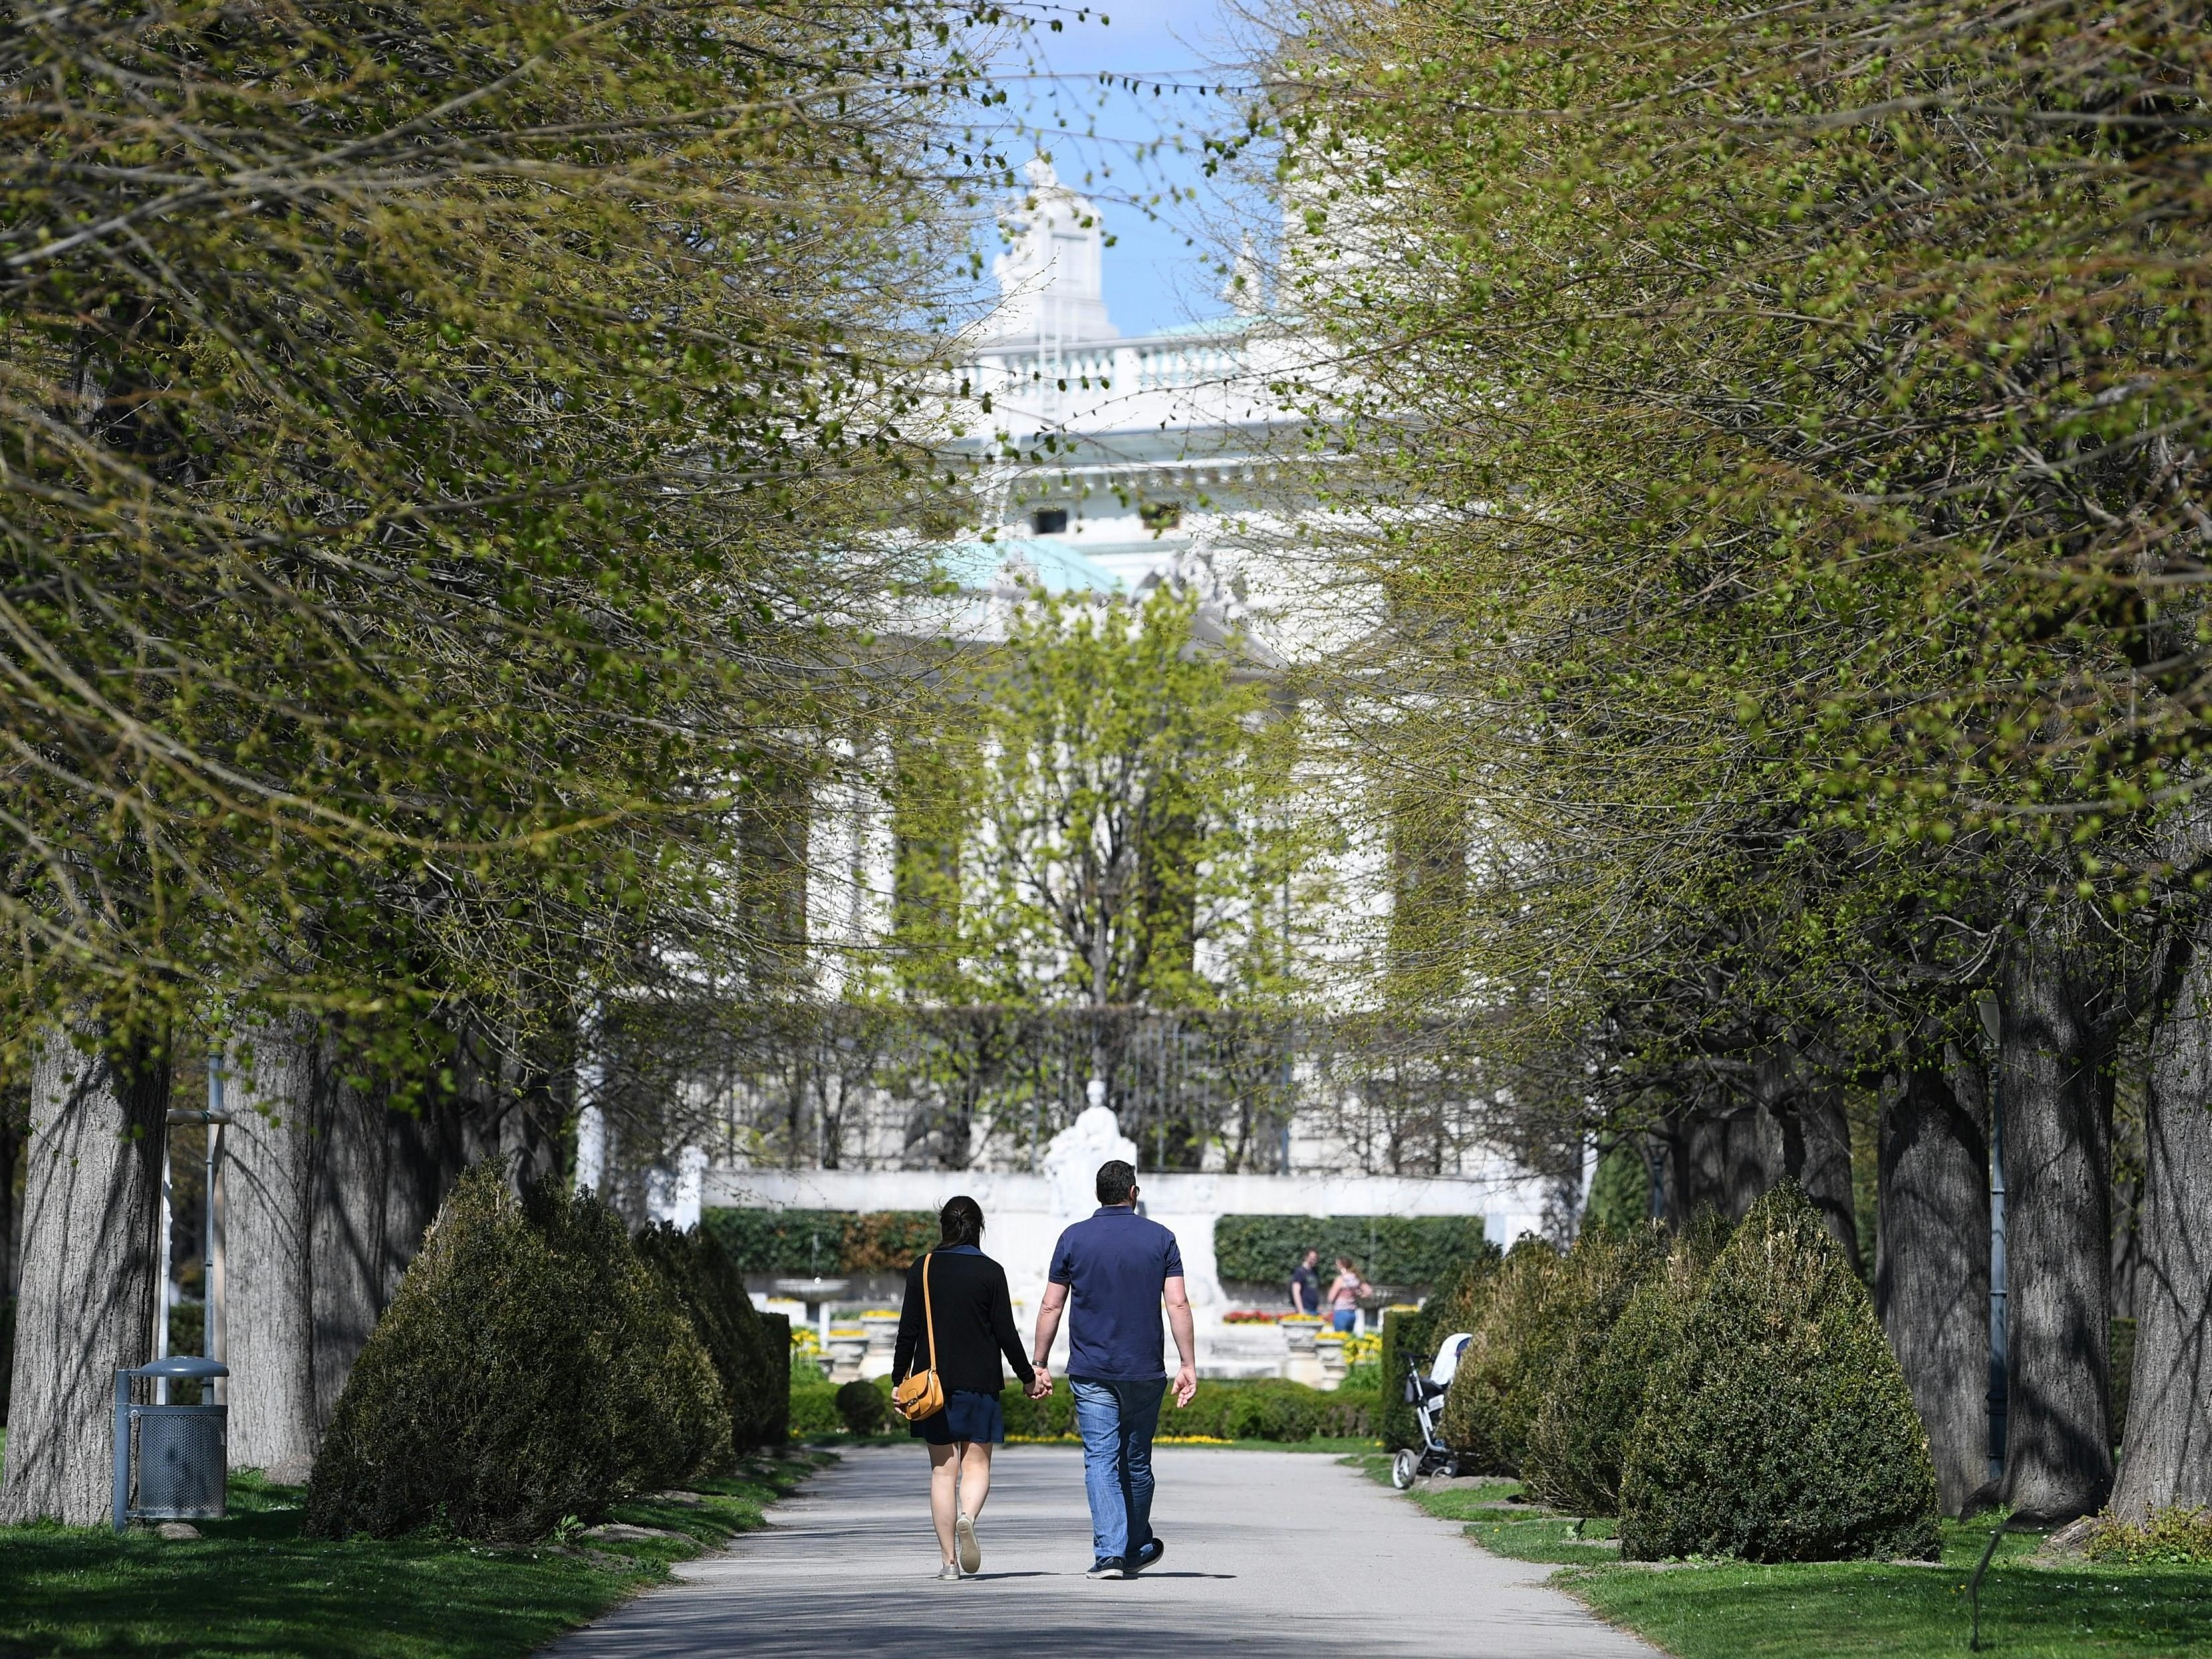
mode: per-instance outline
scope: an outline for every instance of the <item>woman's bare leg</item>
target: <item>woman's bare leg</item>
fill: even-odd
[[[963,1443],[957,1442],[943,1445],[927,1444],[931,1469],[931,1512],[944,1563],[950,1564],[956,1559],[955,1518],[957,1508],[957,1486]]]
[[[965,1451],[960,1462],[958,1497],[960,1508],[972,1521],[979,1516],[989,1491],[992,1443],[985,1441],[965,1442]]]

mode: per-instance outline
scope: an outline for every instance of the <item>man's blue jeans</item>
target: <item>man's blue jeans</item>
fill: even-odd
[[[1133,1559],[1152,1538],[1150,1518],[1154,1485],[1152,1461],[1152,1443],[1166,1387],[1165,1379],[1146,1381],[1071,1381],[1076,1424],[1083,1442],[1086,1488],[1093,1524],[1095,1558]]]

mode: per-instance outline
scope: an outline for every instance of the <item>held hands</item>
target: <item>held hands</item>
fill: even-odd
[[[1034,1376],[1026,1390],[1028,1396],[1033,1400],[1041,1400],[1053,1393],[1054,1384],[1048,1366],[1040,1362],[1033,1367]]]
[[[1173,1392],[1178,1409],[1187,1407],[1194,1395],[1197,1386],[1194,1367],[1189,1361],[1184,1361],[1179,1367],[1173,1382]]]

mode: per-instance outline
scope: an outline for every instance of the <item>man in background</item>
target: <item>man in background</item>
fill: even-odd
[[[1067,1227],[1055,1247],[1036,1330],[1034,1398],[1048,1394],[1052,1385],[1048,1363],[1065,1307],[1071,1298],[1069,1376],[1077,1426],[1084,1444],[1085,1482],[1094,1530],[1094,1562],[1086,1577],[1102,1579],[1127,1578],[1160,1560],[1165,1546],[1151,1530],[1152,1441],[1167,1384],[1159,1310],[1164,1300],[1181,1361],[1173,1384],[1178,1409],[1188,1406],[1196,1389],[1194,1327],[1179,1249],[1172,1231],[1137,1214],[1138,1188],[1133,1166],[1117,1158],[1100,1166],[1095,1182],[1100,1207],[1092,1217]]]
[[[1294,1268],[1291,1277],[1291,1293],[1294,1313],[1304,1316],[1317,1315],[1321,1306],[1321,1288],[1317,1270],[1319,1254],[1317,1249],[1310,1249],[1305,1252],[1302,1261]]]

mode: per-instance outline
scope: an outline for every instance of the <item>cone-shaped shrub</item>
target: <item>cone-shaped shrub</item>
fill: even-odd
[[[1559,1328],[1557,1357],[1541,1386],[1541,1400],[1521,1472],[1531,1494],[1541,1502],[1588,1515],[1609,1515],[1616,1512],[1623,1425],[1609,1441],[1598,1437],[1589,1406],[1606,1349],[1625,1309],[1667,1259],[1666,1236],[1657,1224],[1642,1223],[1630,1228],[1584,1230],[1561,1263],[1552,1302]]]
[[[1467,1325],[1441,1324],[1438,1339],[1458,1328],[1469,1329],[1474,1339],[1463,1352],[1445,1401],[1439,1430],[1467,1472],[1519,1474],[1562,1334],[1551,1307],[1561,1269],[1560,1256],[1551,1245],[1532,1236],[1523,1236],[1475,1294]]]
[[[637,1251],[668,1294],[682,1307],[714,1365],[720,1383],[731,1431],[730,1451],[741,1454],[769,1441],[771,1422],[787,1415],[787,1406],[779,1413],[771,1391],[787,1389],[787,1360],[775,1364],[763,1322],[745,1290],[743,1276],[714,1236],[702,1228],[679,1229],[665,1221],[641,1231],[634,1240]]]
[[[1676,1239],[1661,1267],[1642,1279],[1588,1366],[1571,1374],[1563,1371],[1559,1389],[1547,1395],[1537,1432],[1544,1435],[1543,1414],[1554,1419],[1550,1443],[1561,1495],[1551,1500],[1589,1515],[1617,1515],[1623,1466],[1630,1437],[1641,1415],[1648,1382],[1674,1352],[1685,1324],[1729,1234],[1729,1224],[1714,1212],[1705,1211]]]
[[[446,1203],[352,1370],[324,1441],[308,1493],[307,1528],[319,1535],[394,1535],[433,1524],[465,1536],[510,1542],[540,1537],[569,1515],[590,1520],[622,1495],[672,1484],[726,1449],[728,1426],[714,1368],[686,1319],[641,1261],[619,1220],[595,1202],[544,1188],[533,1192],[528,1214],[507,1188],[500,1164],[489,1162],[468,1171]]]
[[[1923,1430],[1858,1276],[1800,1188],[1787,1182],[1755,1204],[1716,1263],[1673,1351],[1651,1377],[1623,1469],[1620,1534],[1624,1558],[1646,1559],[1700,1553],[1771,1561],[1933,1556],[1937,1546],[1936,1480]]]

